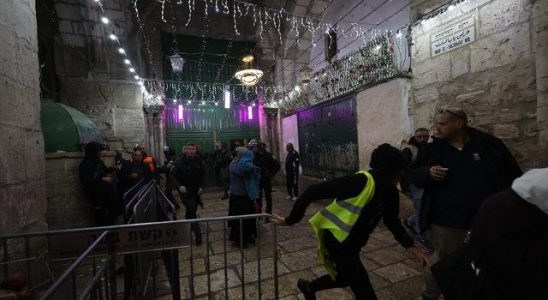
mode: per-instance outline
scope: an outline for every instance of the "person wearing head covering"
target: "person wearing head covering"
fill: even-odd
[[[398,217],[399,213],[399,194],[396,186],[406,167],[406,161],[399,150],[387,144],[382,144],[373,151],[370,162],[371,170],[367,171],[360,171],[352,175],[334,179],[310,186],[297,199],[289,215],[285,218],[274,214],[272,220],[275,224],[284,225],[293,225],[300,221],[303,217],[307,207],[312,201],[328,198],[334,198],[334,202],[315,215],[309,220],[318,240],[318,257],[321,263],[327,270],[327,274],[310,282],[299,278],[298,285],[306,300],[316,299],[315,293],[322,290],[345,287],[349,286],[357,299],[377,299],[367,273],[360,259],[360,251],[366,244],[371,233],[376,227],[381,219],[397,241],[407,250],[408,255],[424,264],[426,259],[420,250],[414,246],[414,242],[402,226]]]
[[[79,166],[79,177],[84,193],[93,205],[93,211],[96,226],[104,226],[113,224],[117,216],[121,211],[121,204],[117,196],[114,180],[109,174],[117,170],[113,167],[106,167],[104,163],[101,159],[101,152],[105,149],[103,144],[96,142],[91,142],[85,145],[85,157]]]
[[[548,168],[531,170],[514,180],[510,188],[487,198],[482,204],[475,217],[471,229],[470,244],[476,255],[475,266],[480,270],[478,275],[484,287],[477,299],[504,300],[518,299],[522,300],[545,299],[547,294],[548,280]]]
[[[255,209],[256,201],[259,197],[260,169],[252,164],[253,153],[244,147],[238,147],[236,150],[236,156],[229,166],[230,178],[229,215],[242,215],[256,213]],[[250,243],[255,242],[253,237],[256,233],[255,219],[246,219],[242,221],[242,239],[240,235],[240,221],[236,220],[228,223],[231,228],[229,239],[239,245],[246,247]]]

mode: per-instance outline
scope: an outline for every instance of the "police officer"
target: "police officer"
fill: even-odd
[[[307,207],[312,201],[327,198],[336,198],[334,202],[312,217],[310,221],[318,240],[318,257],[329,273],[310,282],[299,278],[298,285],[306,300],[316,299],[315,292],[322,290],[350,286],[357,299],[377,299],[366,270],[360,260],[360,249],[366,245],[370,234],[378,224],[381,218],[396,240],[406,249],[409,256],[425,264],[426,259],[402,226],[398,218],[399,210],[399,195],[396,185],[403,172],[406,165],[405,159],[399,150],[387,144],[383,144],[373,151],[370,163],[372,169],[368,172],[360,171],[354,174],[313,185],[304,191],[295,203],[289,216],[284,218],[274,214],[272,221],[280,225],[293,225],[301,220]]]
[[[173,185],[181,194],[183,204],[186,210],[185,217],[187,219],[197,219],[197,208],[201,203],[200,195],[202,194],[205,174],[205,166],[203,162],[197,154],[197,144],[190,142],[186,144],[182,157],[176,160],[171,171],[170,179]],[[192,223],[191,226],[193,233],[194,231],[196,245],[200,245],[202,242],[201,230],[198,223]]]

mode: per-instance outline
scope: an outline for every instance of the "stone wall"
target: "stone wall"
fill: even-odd
[[[297,114],[293,114],[285,117],[282,120],[282,126],[281,124],[282,129],[280,149],[280,160],[283,167],[287,153],[285,146],[288,143],[292,143],[295,149],[299,152],[300,147],[299,146],[298,122]],[[282,166],[282,171],[280,172],[285,172],[285,170]]]
[[[141,60],[141,48],[137,39],[136,26],[131,13],[129,0],[103,0],[103,14],[95,1],[82,0],[53,0],[58,20],[59,32],[55,39],[55,69],[59,79],[60,91],[60,101],[83,112],[96,124],[107,143],[111,144],[111,149],[120,149],[131,150],[135,144],[145,142],[145,125],[142,94],[139,86],[123,61],[124,57],[117,52],[119,45],[124,46],[128,58],[139,75],[145,75],[145,67]],[[107,38],[112,32],[117,36],[120,44]],[[110,21],[106,27],[100,20],[100,16],[106,16]]]
[[[45,217],[46,206],[44,174],[44,148],[40,120],[40,98],[38,59],[37,30],[35,6],[35,0],[8,0],[0,2],[0,38],[2,42],[0,46],[0,101],[2,105],[0,112],[0,177],[0,235],[43,230],[47,228]]]
[[[48,224],[50,230],[89,227],[94,225],[91,203],[85,199],[79,179],[78,166],[84,157],[84,153],[77,153],[58,153],[46,154],[46,187],[47,209],[46,217]]]
[[[359,165],[361,169],[367,169],[372,151],[381,144],[388,143],[399,148],[399,144],[403,139],[408,140],[412,134],[413,130],[408,114],[408,102],[411,85],[410,79],[396,79],[357,93],[356,100],[358,140]]]
[[[481,127],[505,141],[524,168],[538,167],[546,163],[542,157],[546,151],[538,148],[539,132],[537,121],[537,102],[535,49],[533,45],[534,37],[532,29],[532,4],[527,0],[482,0],[471,3],[480,3],[480,7],[468,9],[463,5],[458,5],[451,10],[424,22],[417,23],[413,28],[412,70],[413,68],[412,99],[410,103],[410,111],[415,127],[423,127],[432,128],[436,109],[442,106],[455,106],[463,108],[469,115],[471,125]],[[430,46],[430,34],[441,26],[459,18],[469,18],[475,18],[476,41],[447,53],[432,57]],[[441,1],[421,1],[419,8],[431,7]],[[411,15],[416,15],[417,7]]]

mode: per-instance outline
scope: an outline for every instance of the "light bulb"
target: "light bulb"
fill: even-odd
[[[102,23],[105,24],[109,24],[109,19],[105,17],[102,17],[101,20]]]
[[[110,33],[109,38],[114,41],[115,40],[117,39],[116,35],[112,34],[111,35]]]
[[[135,69],[133,68],[129,68],[129,72],[134,73],[135,71]]]
[[[124,63],[127,65],[130,65],[130,60],[128,59],[124,59]]]
[[[120,54],[125,54],[125,50],[123,48],[119,48],[118,51]]]
[[[134,78],[135,80],[139,80],[141,78],[137,75],[135,75]]]

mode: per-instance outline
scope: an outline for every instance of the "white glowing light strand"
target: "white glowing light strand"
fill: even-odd
[[[161,20],[165,23],[166,23],[165,16],[164,18],[165,4],[165,0],[161,0]]]
[[[192,5],[191,0],[188,0],[188,10],[189,10],[187,22],[186,21],[185,27],[189,27],[187,26],[189,25],[191,21],[193,8]]]
[[[233,2],[233,25],[234,31],[237,36],[241,35],[240,34],[237,28],[237,17],[236,2]]]

